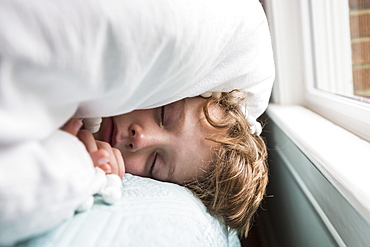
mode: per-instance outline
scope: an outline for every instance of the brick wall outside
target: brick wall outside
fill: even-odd
[[[351,37],[352,49],[353,80],[355,94],[361,96],[370,97],[370,0],[349,0],[350,14]]]

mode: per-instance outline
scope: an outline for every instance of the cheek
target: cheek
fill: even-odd
[[[132,154],[130,155],[123,155],[125,165],[126,173],[129,173],[135,175],[142,176],[146,176],[145,165],[145,160],[139,155]]]

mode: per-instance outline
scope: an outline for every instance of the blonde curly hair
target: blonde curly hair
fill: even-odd
[[[205,176],[194,181],[183,184],[188,188],[193,191],[198,198],[202,201],[209,211],[209,212],[222,220],[229,227],[237,230],[239,236],[247,237],[252,218],[264,196],[266,187],[268,180],[268,171],[266,162],[267,152],[264,140],[259,135],[251,134],[250,127],[240,106],[245,99],[244,93],[235,90],[228,93],[222,93],[221,97],[217,98],[210,97],[203,110],[208,122],[215,128],[225,130],[227,134],[224,138],[218,139],[206,138],[220,144],[214,154],[211,162]],[[218,104],[223,110],[226,116],[221,120],[216,120],[211,118],[208,110],[211,104]]]

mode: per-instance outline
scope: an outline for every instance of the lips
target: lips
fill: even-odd
[[[110,143],[112,146],[112,142],[113,128],[114,130],[113,125],[113,120],[112,118],[108,118],[104,129],[103,136],[103,141],[106,142]]]

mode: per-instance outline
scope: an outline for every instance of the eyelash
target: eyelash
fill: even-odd
[[[165,110],[165,106],[162,106],[161,109],[161,126],[164,126],[164,120]]]
[[[155,166],[157,157],[158,155],[158,153],[156,153],[151,167],[150,166],[149,175],[152,179],[153,177],[153,170]]]
[[[149,171],[149,176],[152,177],[153,177],[153,171],[156,164],[157,156],[158,158],[158,153],[155,153],[154,159]],[[165,106],[163,106],[161,107],[160,118],[160,125],[163,126],[164,126],[165,109]]]
[[[153,171],[156,164],[157,156],[158,158],[158,153],[155,153],[154,159],[149,171],[149,176],[152,177],[153,177]],[[164,126],[164,122],[165,110],[165,106],[163,106],[161,107],[160,118],[160,125],[163,126]]]

